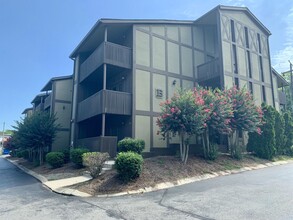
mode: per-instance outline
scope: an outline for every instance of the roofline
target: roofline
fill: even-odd
[[[105,18],[101,18],[103,19],[99,19],[85,36],[73,51],[69,56],[72,59],[74,59],[78,50],[86,41],[93,33],[93,31],[103,24],[193,24],[194,21],[192,20],[178,20],[158,19],[117,19]]]
[[[35,99],[39,97],[47,96],[49,94],[43,93],[41,93],[35,96],[35,98],[30,102],[33,103],[34,103]]]
[[[273,74],[274,74],[282,80],[286,86],[289,86],[290,85],[288,81],[280,74],[272,67],[271,66],[272,70]]]
[[[40,91],[43,92],[48,90],[44,90],[47,86],[49,84],[54,81],[60,80],[64,80],[69,79],[73,77],[72,75],[65,75],[67,76],[63,76],[55,77],[51,78]]]
[[[24,109],[24,111],[20,114],[25,114],[27,111],[32,110],[33,110],[33,107],[28,108]]]
[[[258,18],[246,7],[231,6],[219,5],[219,9],[228,10],[236,10],[245,11],[260,25],[265,32],[267,32],[268,35],[271,35],[271,33]]]

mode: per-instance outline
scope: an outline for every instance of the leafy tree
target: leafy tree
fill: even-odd
[[[215,159],[217,149],[215,149],[216,145],[215,141],[215,137],[216,137],[222,134],[228,134],[232,132],[230,125],[231,118],[233,114],[232,109],[232,105],[227,95],[226,97],[224,92],[218,89],[213,90],[211,89],[201,89],[202,96],[205,102],[205,108],[204,110],[208,115],[206,123],[207,125],[202,135],[203,137],[203,141],[204,157],[207,159]]]
[[[29,151],[30,158],[32,158],[36,161],[38,155],[39,163],[43,165],[44,151],[51,146],[56,135],[57,129],[60,126],[56,124],[56,119],[55,115],[51,115],[46,112],[36,112],[30,117],[26,117],[25,119],[16,122],[16,126],[14,127],[16,130],[13,136],[14,144],[18,147]]]
[[[229,144],[231,156],[235,158],[241,157],[241,151],[239,148],[239,133],[244,131],[251,132],[257,131],[255,132],[261,133],[260,125],[262,125],[262,121],[263,113],[261,108],[256,106],[252,96],[245,88],[239,89],[235,86],[225,91],[225,95],[231,100],[232,105],[233,117],[231,118],[230,125],[233,132],[229,136]]]
[[[157,121],[157,125],[159,126],[161,135],[165,138],[170,134],[174,136],[178,135],[180,138],[180,154],[182,162],[186,163],[188,158],[189,148],[189,138],[195,134],[201,134],[203,129],[207,124],[205,123],[207,116],[206,112],[203,110],[205,109],[203,97],[201,92],[195,89],[194,91],[187,90],[181,91],[170,99],[161,104],[162,111]]]

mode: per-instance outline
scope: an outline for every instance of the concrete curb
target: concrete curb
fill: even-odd
[[[266,164],[260,164],[256,166],[247,167],[243,167],[239,169],[228,170],[224,171],[215,172],[198,176],[187,178],[182,179],[175,182],[170,182],[160,183],[156,185],[153,187],[147,187],[136,190],[134,190],[123,192],[111,194],[96,195],[95,197],[102,198],[114,197],[121,196],[137,194],[141,194],[149,192],[152,192],[164,189],[172,188],[173,187],[195,182],[209,179],[221,176],[225,176],[233,174],[236,174],[248,171],[261,169],[269,167],[293,163],[293,160],[284,160],[286,161],[281,161],[265,163]]]
[[[97,195],[94,197],[100,198],[104,198],[121,196],[137,194],[141,194],[171,188],[176,186],[180,186],[186,184],[204,180],[227,175],[236,174],[248,171],[262,169],[268,167],[276,166],[291,163],[293,163],[293,160],[285,160],[281,161],[271,162],[263,164],[259,164],[256,166],[243,167],[239,169],[228,170],[210,173],[205,174],[189,178],[180,179],[175,182],[168,182],[160,183],[152,187],[147,187],[136,190],[134,190],[123,192],[111,194],[107,194]],[[93,195],[88,194],[69,187],[56,187],[52,186],[53,181],[48,181],[45,177],[30,170],[20,165],[15,161],[9,160],[8,158],[2,157],[4,158],[28,174],[39,180],[45,187],[56,193],[68,196],[87,197],[92,197]],[[84,176],[84,180],[78,181],[72,181],[72,185],[79,183],[88,181],[93,178],[88,176]],[[70,186],[68,183],[66,186]]]
[[[23,171],[28,174],[32,176],[41,182],[43,186],[44,186],[53,192],[67,196],[89,197],[93,196],[92,195],[73,189],[71,189],[67,187],[62,186],[60,187],[54,187],[49,184],[53,182],[54,181],[49,181],[43,176],[31,170],[30,170],[23,166],[17,163],[17,161],[15,161],[11,160],[6,157],[2,157],[5,159],[10,162]],[[72,185],[83,182],[88,181],[92,179],[91,177],[82,176],[80,177],[84,177],[84,181],[72,181]],[[68,186],[70,185],[65,184]]]

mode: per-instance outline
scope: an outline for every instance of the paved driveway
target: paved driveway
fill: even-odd
[[[284,219],[293,219],[293,164],[279,166],[227,176],[211,179],[156,192],[139,195],[126,196],[113,198],[95,198],[95,197],[83,199],[74,197],[68,197],[55,194],[42,187],[40,183],[23,173],[8,162],[0,158],[0,219],[44,219],[133,219],[137,220],[142,219],[181,219]]]

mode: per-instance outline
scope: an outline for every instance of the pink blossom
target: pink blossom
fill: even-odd
[[[175,108],[172,107],[171,110],[172,113],[175,113]]]
[[[262,132],[260,128],[258,126],[257,131],[257,132],[260,136],[262,133]]]

